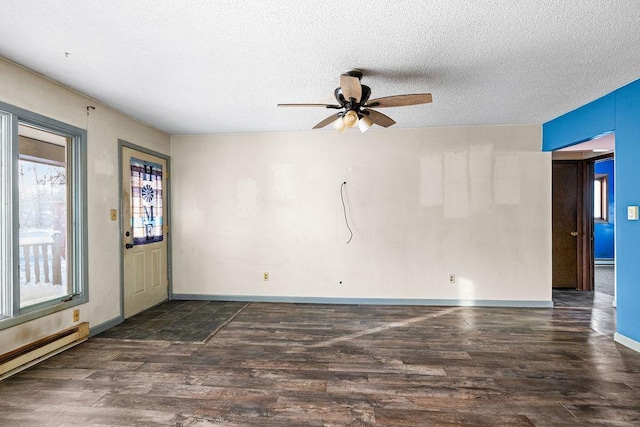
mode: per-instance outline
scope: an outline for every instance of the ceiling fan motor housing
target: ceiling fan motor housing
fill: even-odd
[[[352,110],[359,114],[361,117],[361,108],[365,106],[366,102],[368,101],[371,94],[371,90],[367,85],[362,85],[362,93],[361,98],[359,102],[351,99],[347,100],[344,96],[341,87],[337,87],[334,92],[334,95],[339,104],[347,111]]]
[[[362,70],[358,69],[349,69],[343,73],[344,76],[355,77],[361,80],[363,76],[363,74]]]

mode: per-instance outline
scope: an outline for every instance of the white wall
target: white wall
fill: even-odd
[[[109,215],[110,209],[119,209],[118,168],[118,138],[164,153],[168,155],[170,144],[169,136],[77,93],[0,58],[0,101],[88,130],[88,194],[89,282],[89,303],[80,305],[81,321],[89,321],[91,326],[97,326],[120,316],[120,256],[118,222],[110,221]],[[0,354],[73,324],[71,310],[65,310],[51,315],[0,331]],[[89,104],[96,107],[88,117],[86,108]]]
[[[179,294],[280,297],[387,298],[550,302],[551,298],[551,154],[540,152],[541,132],[539,125],[412,129],[407,130],[373,129],[362,135],[352,130],[342,135],[332,130],[288,133],[188,136],[172,136],[173,292]],[[345,181],[348,216],[355,236],[349,245],[340,196],[340,184]],[[449,284],[449,273],[457,274],[457,284]],[[262,272],[270,272],[270,281],[263,281]]]

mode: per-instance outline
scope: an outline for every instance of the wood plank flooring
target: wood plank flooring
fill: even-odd
[[[601,293],[555,292],[555,309],[384,306],[277,304],[251,303],[209,341],[202,343],[95,338],[0,383],[0,426],[137,426],[160,425],[185,426],[421,426],[438,425],[515,426],[595,425],[640,426],[640,354],[613,342],[614,318],[610,302]]]

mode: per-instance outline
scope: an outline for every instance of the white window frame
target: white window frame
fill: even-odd
[[[0,101],[0,201],[2,208],[0,215],[0,330],[84,303],[88,302],[87,178],[86,168],[87,160],[87,134],[86,130],[4,103]],[[69,201],[70,228],[69,239],[70,264],[71,292],[68,296],[20,308],[19,280],[18,172],[18,124],[23,124],[67,137],[70,142],[68,167],[70,188]]]
[[[609,196],[608,185],[608,174],[596,174],[594,178],[594,222],[599,223],[604,223],[608,222],[609,218],[608,211],[609,208],[608,203]],[[595,202],[599,202],[600,214],[598,217],[595,207]],[[598,182],[601,190],[597,193],[595,182]]]

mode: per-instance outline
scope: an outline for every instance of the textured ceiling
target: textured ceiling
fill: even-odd
[[[634,0],[479,0],[351,1],[267,0],[263,1],[71,0],[42,1],[2,0],[0,19],[0,55],[171,134],[257,132],[307,130],[334,111],[308,108],[276,108],[277,103],[330,101],[341,73],[350,68],[361,68],[366,73],[362,81],[372,88],[372,98],[407,93],[432,92],[434,104],[383,109],[398,123],[393,127],[414,127],[501,124],[542,123],[586,103],[640,77],[640,1]]]

